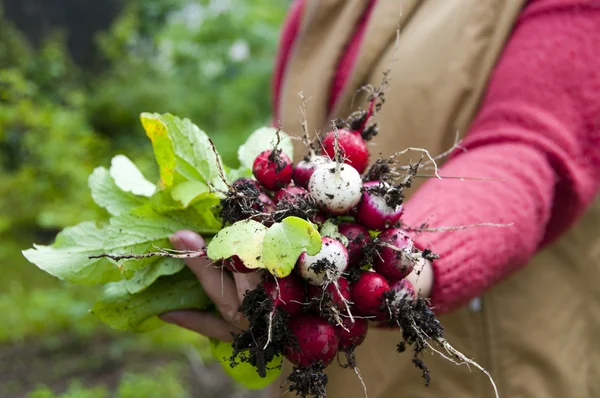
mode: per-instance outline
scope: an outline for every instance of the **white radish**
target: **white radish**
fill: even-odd
[[[309,255],[305,252],[300,255],[297,266],[300,276],[310,284],[316,286],[321,286],[337,280],[346,269],[348,265],[348,253],[346,248],[342,243],[335,239],[328,237],[322,237],[322,247],[319,253],[313,256]]]
[[[361,177],[357,170],[349,165],[332,162],[317,166],[310,179],[309,184],[309,192],[318,205],[323,208],[334,214],[342,214],[346,213],[353,208],[360,202],[362,195],[362,182]]]

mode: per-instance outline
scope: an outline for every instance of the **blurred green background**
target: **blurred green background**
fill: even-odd
[[[34,243],[51,244],[58,229],[81,221],[106,216],[93,205],[87,186],[87,177],[96,166],[108,166],[111,157],[120,153],[132,158],[151,179],[157,176],[149,144],[139,122],[139,112],[169,112],[191,119],[213,137],[226,162],[235,165],[236,148],[253,129],[270,121],[270,81],[278,34],[290,0],[108,0],[92,2],[77,0],[4,0],[0,5],[0,239],[0,397],[105,397],[232,397],[257,396],[233,386],[214,363],[209,362],[204,341],[196,335],[170,326],[145,335],[117,333],[100,324],[87,310],[98,293],[95,289],[67,286],[41,272],[23,258],[19,252]]]

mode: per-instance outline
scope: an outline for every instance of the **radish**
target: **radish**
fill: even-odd
[[[295,314],[301,311],[306,298],[305,287],[301,279],[292,274],[284,278],[278,278],[277,281],[272,278],[266,280],[261,284],[267,293],[273,300],[275,308],[281,308],[291,315]]]
[[[262,213],[268,213],[266,214],[272,213],[275,211],[276,207],[272,200],[265,194],[264,193],[260,193],[257,198],[257,202],[253,203],[252,208]]]
[[[366,143],[358,132],[354,132],[344,129],[338,129],[338,144],[341,149],[341,155],[345,158],[345,162],[355,168],[361,174],[366,170],[369,159],[369,151]],[[322,143],[324,152],[332,159],[336,158],[335,147],[335,131],[330,131],[325,136]]]
[[[339,311],[346,312],[346,302],[350,301],[350,285],[347,279],[341,276],[337,281],[337,288],[335,283],[329,283],[324,289],[320,286],[309,285],[308,290],[308,295],[309,301],[313,302],[317,310],[319,310],[319,305],[326,292],[331,296],[331,302]]]
[[[357,221],[368,229],[375,230],[383,230],[397,223],[401,216],[403,208],[400,203],[402,199],[399,195],[399,190],[393,187],[388,183],[380,181],[370,181],[363,184],[363,192],[361,201],[357,208],[356,217]]]
[[[329,163],[331,161],[325,156],[313,156],[312,158],[303,160],[296,165],[293,170],[293,179],[296,185],[304,188],[308,188],[310,178],[318,165]]]
[[[244,188],[253,187],[255,187],[259,192],[263,190],[263,189],[257,181],[250,178],[242,177],[233,182],[232,185],[235,189],[244,191],[243,190]]]
[[[308,220],[315,224],[320,225],[324,224],[327,220],[327,217],[322,213],[318,213],[313,216],[308,218]]]
[[[414,245],[412,239],[400,229],[394,228],[382,232],[378,237],[380,249],[378,251],[378,255],[374,256],[374,269],[389,280],[396,281],[403,279],[413,270],[414,263],[411,257]]]
[[[257,180],[267,189],[273,191],[286,185],[291,181],[293,169],[291,160],[288,155],[287,155],[280,150],[265,150],[258,155],[254,161],[252,171]]]
[[[348,252],[344,245],[339,241],[329,237],[322,237],[322,247],[319,253],[313,256],[309,255],[305,252],[300,255],[297,265],[298,271],[302,277],[310,284],[316,286],[320,286],[338,279],[348,266]]]
[[[381,275],[375,272],[369,271],[365,271],[360,276],[358,280],[352,285],[351,292],[351,297],[355,308],[363,314],[370,316],[375,316],[381,320],[385,319],[385,313],[380,309],[384,302],[384,294],[390,290],[390,287],[386,279]]]
[[[255,271],[254,269],[250,269],[246,267],[241,259],[236,255],[233,256],[222,261],[222,266],[226,269],[232,272],[239,273],[250,273]]]
[[[349,318],[344,318],[343,323],[343,327],[337,326],[337,331],[339,342],[339,348],[343,350],[353,348],[359,346],[363,342],[366,337],[368,329],[368,321],[363,318],[354,318],[354,322]]]
[[[290,185],[279,190],[274,194],[273,198],[273,202],[276,204],[282,201],[292,204],[299,198],[304,199],[308,198],[309,194],[304,188]]]
[[[370,237],[369,232],[365,227],[354,223],[343,223],[338,226],[338,231],[348,239],[348,243],[347,248],[349,256],[349,267],[353,267],[360,266],[364,258],[364,254],[363,250],[369,242]]]
[[[292,363],[297,366],[307,367],[319,361],[326,365],[330,363],[337,353],[339,345],[337,334],[334,326],[330,324],[324,319],[315,314],[299,314],[292,318],[288,324],[288,330],[297,338],[298,347],[287,347],[284,353],[286,358]]]
[[[312,175],[309,182],[309,192],[318,205],[323,208],[334,214],[344,214],[353,208],[360,202],[361,196],[362,182],[360,174],[352,166],[332,162],[318,166]]]
[[[395,292],[395,297],[394,302],[399,302],[404,299],[408,301],[412,301],[417,299],[417,295],[414,287],[412,283],[407,279],[404,279],[397,281],[391,285],[391,290]]]

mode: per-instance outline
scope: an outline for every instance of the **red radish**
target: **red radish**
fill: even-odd
[[[291,315],[295,314],[301,311],[306,300],[305,287],[302,280],[293,274],[292,274],[284,278],[278,278],[276,282],[272,277],[266,280],[261,284],[267,293],[274,301],[274,307],[281,308]]]
[[[369,242],[370,237],[369,232],[365,227],[354,223],[343,223],[338,226],[338,231],[348,239],[348,243],[347,248],[349,256],[349,267],[361,266],[362,261],[364,258],[363,249]]]
[[[346,309],[345,301],[350,301],[350,285],[347,279],[341,276],[337,281],[337,287],[333,282],[328,284],[324,290],[321,286],[308,285],[308,296],[310,301],[315,301],[315,306],[318,309],[320,299],[323,297],[324,292],[330,293],[332,297],[332,303],[340,310],[344,312]]]
[[[392,307],[396,307],[401,311],[403,310],[403,306],[399,305],[404,298],[407,302],[411,302],[417,299],[417,294],[413,285],[410,281],[406,279],[402,279],[392,284],[390,288],[395,294],[392,302],[390,303]],[[377,325],[378,328],[387,329],[396,329],[399,327],[396,323],[391,323],[387,320]]]
[[[306,198],[310,195],[304,188],[295,186],[288,186],[279,190],[274,194],[273,199],[274,203],[276,204],[282,200],[291,204],[292,204],[298,199]]]
[[[286,358],[296,366],[309,366],[316,362],[322,361],[326,366],[333,360],[337,353],[339,345],[338,337],[334,326],[330,324],[324,319],[314,314],[302,313],[292,318],[288,324],[288,330],[297,337],[298,348],[287,346],[284,354]]]
[[[367,144],[358,132],[354,132],[344,129],[338,129],[338,144],[342,151],[342,155],[345,159],[345,162],[355,168],[361,174],[365,171],[368,165],[369,155]],[[323,139],[323,150],[330,158],[335,159],[335,132],[330,130]]]
[[[323,156],[315,156],[308,160],[303,160],[298,163],[294,168],[293,173],[293,179],[296,185],[304,188],[308,188],[309,180],[317,166],[321,164],[329,163],[330,161],[327,157]]]
[[[247,268],[242,261],[237,255],[235,255],[222,261],[222,266],[226,269],[232,272],[239,273],[248,273],[253,272],[256,270]]]
[[[394,281],[400,280],[407,276],[412,270],[414,266],[413,260],[411,258],[412,252],[414,245],[412,239],[404,232],[400,229],[392,228],[381,233],[378,238],[380,243],[379,244],[378,255],[374,256],[374,269],[389,280]]]
[[[309,221],[310,221],[315,224],[320,225],[324,224],[327,220],[327,218],[324,214],[320,213],[318,213],[311,217],[309,217]]]
[[[259,192],[263,189],[257,181],[250,178],[242,177],[233,182],[232,185],[235,188],[251,187],[250,186],[257,188]]]
[[[288,155],[279,150],[277,151],[266,150],[259,154],[254,161],[252,171],[257,180],[267,189],[273,191],[286,185],[291,181],[293,169],[291,160]]]
[[[372,181],[364,183],[363,188],[362,200],[357,208],[356,217],[357,221],[364,226],[372,230],[383,230],[397,223],[401,216],[403,208],[401,204],[393,207],[389,206],[384,195],[392,190],[396,190],[390,184],[380,181]]]
[[[395,292],[395,301],[399,301],[405,299],[408,301],[416,300],[417,296],[415,289],[413,285],[410,281],[406,279],[401,280],[397,281],[391,285],[391,289]]]
[[[300,255],[297,265],[298,271],[304,280],[305,280],[311,285],[320,286],[330,281],[337,280],[346,269],[348,264],[348,253],[346,247],[339,241],[330,237],[322,237],[322,248],[318,254],[311,256],[304,252]]]
[[[263,213],[271,213],[275,211],[276,207],[272,200],[265,194],[261,192],[258,196],[258,202],[260,203],[253,203],[252,208]]]
[[[309,183],[309,192],[318,205],[322,208],[334,214],[344,214],[356,206],[360,201],[362,194],[362,180],[358,171],[351,166],[344,164],[338,164],[334,162],[329,163],[318,166],[311,176]]]
[[[368,321],[363,318],[354,318],[354,324],[350,318],[346,317],[342,322],[343,328],[339,326],[336,327],[338,335],[340,349],[346,349],[359,346],[364,340],[367,334],[368,328]]]
[[[360,276],[358,280],[352,285],[351,292],[351,297],[355,308],[364,315],[371,316],[375,316],[379,319],[384,320],[386,315],[380,308],[384,301],[384,293],[390,290],[390,287],[386,279],[381,275],[375,272],[365,271]]]

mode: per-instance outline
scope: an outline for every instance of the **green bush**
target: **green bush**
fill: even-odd
[[[181,370],[179,366],[175,365],[169,365],[146,374],[142,373],[127,373],[123,374],[119,381],[114,394],[105,386],[98,386],[86,387],[83,382],[76,380],[71,381],[67,389],[64,393],[55,393],[49,386],[40,386],[28,394],[27,398],[140,398],[166,397],[173,398],[186,398],[190,396],[186,388],[181,381],[179,375]]]
[[[120,153],[132,159],[150,179],[158,178],[149,142],[140,126],[139,115],[142,111],[170,112],[190,118],[213,137],[226,162],[235,166],[237,146],[257,127],[269,123],[271,74],[278,34],[289,0],[130,0],[111,28],[97,36],[98,48],[105,61],[104,71],[91,73],[73,64],[65,45],[64,33],[58,32],[34,48],[15,27],[0,14],[0,240],[0,310],[4,315],[0,328],[0,351],[8,344],[27,346],[28,341],[60,346],[59,340],[66,335],[76,339],[92,339],[98,335],[110,335],[110,355],[126,360],[130,351],[179,352],[190,347],[206,352],[206,342],[195,334],[175,327],[169,327],[144,335],[123,334],[107,330],[87,311],[97,291],[65,285],[38,270],[19,253],[33,243],[49,244],[59,229],[83,220],[101,219],[107,215],[93,205],[87,186],[87,178],[96,166],[108,166],[111,157]],[[176,363],[162,371],[128,373],[122,376],[116,388],[90,387],[84,381],[71,383],[60,396],[46,385],[35,389],[28,397],[117,397],[188,396]]]

